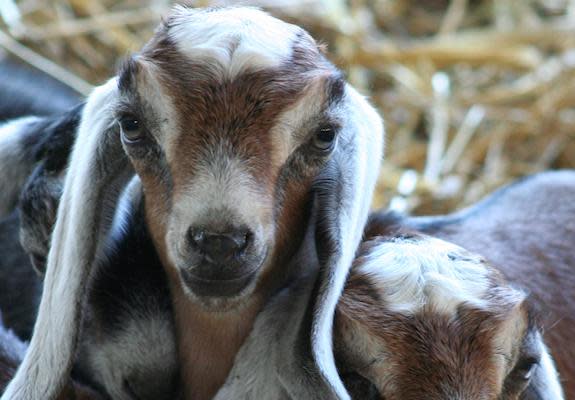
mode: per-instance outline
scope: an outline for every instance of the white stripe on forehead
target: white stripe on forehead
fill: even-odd
[[[248,69],[257,69],[277,67],[291,57],[293,44],[302,30],[298,27],[279,20],[258,9],[241,7],[201,10],[182,7],[176,7],[170,19],[169,35],[174,40],[180,51],[194,61],[200,61],[217,62],[227,76],[233,77]]]
[[[359,272],[364,273],[374,278],[376,284],[381,290],[387,308],[392,311],[406,313],[417,313],[425,307],[447,314],[454,314],[459,306],[465,303],[482,309],[485,305],[484,299],[489,285],[489,271],[479,257],[467,252],[456,245],[434,238],[425,237],[413,239],[400,239],[379,244],[369,252],[367,261],[359,267]]]

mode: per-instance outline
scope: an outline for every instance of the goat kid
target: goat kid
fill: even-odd
[[[454,243],[471,251],[481,254],[511,282],[525,288],[542,317],[542,332],[556,362],[567,398],[575,398],[575,347],[572,343],[575,332],[575,206],[571,199],[575,198],[575,171],[566,170],[541,173],[521,180],[498,191],[484,200],[464,210],[446,216],[398,218],[396,223]],[[384,225],[389,224],[390,215],[378,217]]]
[[[114,399],[172,399],[176,396],[178,369],[168,289],[164,275],[143,221],[143,211],[139,187],[136,182],[126,190],[121,207],[114,218],[114,225],[105,255],[98,265],[90,286],[74,374],[81,381],[89,384]],[[59,152],[47,153],[27,182],[21,196],[20,218],[15,214],[0,222],[0,247],[10,256],[0,259],[0,286],[4,287],[0,300],[0,309],[6,309],[6,322],[17,329],[25,338],[30,332],[41,293],[40,281],[32,269],[22,248],[18,243],[18,236],[38,273],[43,276],[51,229],[54,222],[63,184],[62,172],[66,165],[59,162],[72,148],[66,142],[60,144]],[[42,133],[53,146],[62,132],[47,130]],[[67,129],[66,134],[71,135],[73,131]],[[19,219],[22,224],[18,235]]]
[[[574,293],[569,277],[557,282],[544,275],[552,267],[563,276],[573,265],[573,231],[570,223],[575,210],[563,200],[575,196],[575,172],[555,172],[538,175],[502,189],[465,211],[453,215],[433,217],[401,217],[391,213],[376,213],[371,215],[364,237],[337,308],[334,329],[335,352],[341,375],[352,398],[363,399],[490,399],[555,400],[564,398],[558,377],[562,378],[569,397],[571,377],[568,367],[559,376],[542,336],[552,341],[551,350],[568,353],[571,348],[568,334],[573,324],[563,325],[560,335],[550,335],[550,329],[538,323],[537,309],[549,308],[544,313],[553,315],[552,324],[559,318],[572,318],[575,314],[572,306],[541,299],[542,289],[569,297]],[[310,294],[308,281],[301,278],[275,296],[258,317],[253,330],[242,348],[226,383],[217,395],[216,400],[267,398],[322,398],[305,391],[306,379],[288,389],[283,385],[287,368],[284,357],[306,341],[307,332],[300,329]],[[416,228],[480,248],[487,258],[498,260],[496,269],[480,257],[450,243],[418,233]],[[537,238],[536,247],[521,234],[521,225],[529,222],[530,234]],[[527,293],[506,282],[499,271],[512,276],[527,289]],[[508,273],[522,267],[525,278],[537,274],[542,280],[527,280]],[[540,211],[535,219],[531,206]],[[297,372],[293,372],[292,381],[297,381]]]
[[[126,62],[118,77],[96,90],[87,101],[73,152],[51,244],[41,304],[30,348],[2,399],[55,399],[70,372],[79,334],[87,282],[105,248],[111,224],[104,214],[115,208],[123,188],[136,172],[143,186],[146,224],[167,274],[170,288],[185,396],[196,399],[211,398],[228,376],[234,357],[251,330],[256,317],[270,297],[289,282],[305,275],[310,282],[317,281],[306,318],[299,329],[310,334],[283,360],[287,371],[305,372],[309,390],[323,398],[349,398],[336,370],[331,345],[333,314],[363,230],[381,156],[383,134],[381,120],[373,108],[346,83],[305,31],[250,8],[198,10],[178,6],[140,53]],[[283,385],[301,385],[302,379],[290,383],[288,372]]]
[[[535,320],[530,302],[525,293],[506,283],[499,272],[477,255],[444,241],[419,234],[394,231],[391,226],[370,226],[371,231],[380,229],[379,235],[368,237],[361,246],[337,309],[335,323],[335,348],[345,376],[346,371],[357,373],[374,384],[377,389],[372,398],[411,400],[427,399],[432,400],[465,399],[503,400],[522,399],[563,399],[562,391],[552,359],[542,339],[542,333]]]

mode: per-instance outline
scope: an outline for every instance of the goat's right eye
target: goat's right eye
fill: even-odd
[[[131,116],[125,116],[127,117],[122,117],[119,121],[120,128],[123,141],[127,143],[135,143],[140,141],[144,136],[140,121],[136,118]]]
[[[530,379],[533,373],[536,366],[538,365],[539,361],[536,357],[529,357],[524,360],[520,361],[516,367],[516,370],[520,378],[526,381]]]

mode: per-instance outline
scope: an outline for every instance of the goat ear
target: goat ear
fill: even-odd
[[[325,387],[325,398],[350,398],[337,373],[332,346],[332,330],[335,308],[342,291],[357,248],[362,237],[379,171],[383,147],[383,125],[381,119],[372,106],[352,88],[347,85],[341,105],[345,120],[339,135],[337,147],[332,157],[314,185],[316,218],[315,242],[320,264],[320,270],[306,319],[304,330],[312,334],[304,335],[311,342],[300,347],[309,353],[303,357],[308,359],[306,368],[315,371],[314,381],[323,383]]]
[[[52,239],[42,298],[33,336],[23,362],[3,395],[1,400],[52,399],[57,397],[68,378],[77,344],[82,316],[82,307],[89,276],[110,227],[111,219],[120,190],[134,173],[121,146],[118,130],[114,121],[112,110],[117,98],[117,83],[114,79],[92,92],[84,109],[72,155]],[[105,215],[106,209],[111,215]]]
[[[536,335],[534,345],[538,347],[540,356],[539,364],[534,367],[532,376],[527,387],[520,398],[528,400],[531,399],[554,399],[561,400],[565,398],[559,379],[559,374],[549,351],[543,341],[541,334],[538,331],[534,333]]]

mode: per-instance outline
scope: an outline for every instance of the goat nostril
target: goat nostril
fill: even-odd
[[[46,268],[47,259],[43,256],[36,253],[32,253],[30,256],[30,260],[35,270],[41,273],[44,273]]]
[[[202,246],[205,239],[205,231],[201,230],[190,229],[188,233],[189,238],[192,245],[193,246],[199,248],[197,249],[201,249]]]
[[[125,391],[131,399],[136,400],[140,400],[140,398],[132,386],[129,380],[125,378],[124,377],[122,384]]]

